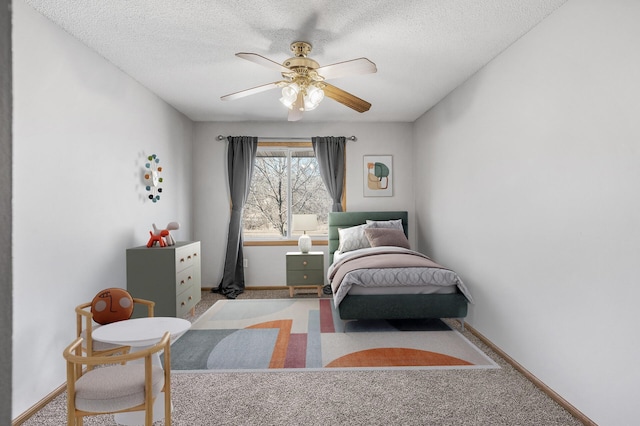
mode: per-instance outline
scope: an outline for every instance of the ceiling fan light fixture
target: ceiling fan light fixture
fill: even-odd
[[[282,96],[279,101],[288,108],[291,109],[297,98],[300,88],[296,83],[292,83],[282,88]]]
[[[304,107],[306,111],[310,111],[316,108],[324,98],[324,91],[316,86],[310,85],[306,91],[306,95],[304,97]]]

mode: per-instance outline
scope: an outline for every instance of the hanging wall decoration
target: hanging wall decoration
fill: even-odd
[[[365,155],[363,168],[364,176],[364,197],[369,196],[373,197],[380,196],[393,196],[392,183],[393,185],[392,171],[392,155]]]
[[[163,169],[159,164],[160,161],[156,154],[154,154],[147,157],[148,162],[145,165],[147,170],[144,177],[147,182],[146,190],[149,192],[148,198],[155,203],[160,200],[160,193],[162,193],[162,189],[159,185],[163,182],[163,178],[159,176]]]

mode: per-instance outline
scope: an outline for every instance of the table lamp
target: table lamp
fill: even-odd
[[[311,238],[306,234],[306,231],[316,230],[318,225],[317,219],[317,215],[313,214],[301,214],[295,215],[295,213],[292,217],[293,226],[292,227],[292,231],[303,231],[303,235],[300,236],[298,243],[299,250],[303,253],[308,253],[312,246]]]

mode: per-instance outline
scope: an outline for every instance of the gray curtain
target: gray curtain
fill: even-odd
[[[343,191],[344,173],[344,159],[346,137],[312,137],[312,144],[319,167],[321,177],[333,201],[332,206],[332,211],[337,212],[342,212],[342,207],[341,200]],[[323,293],[328,295],[333,294],[330,285],[323,286]]]
[[[312,137],[312,144],[315,155],[319,165],[319,169],[321,177],[333,201],[332,208],[333,213],[342,211],[341,198],[342,198],[344,178],[344,158],[346,137],[328,137]]]
[[[258,144],[258,138],[246,136],[228,136],[228,176],[231,199],[231,212],[229,225],[227,246],[223,277],[217,289],[212,290],[224,295],[230,299],[234,299],[240,294],[244,292],[245,284],[244,279],[243,256],[242,218],[245,203],[249,194],[252,175],[254,167]]]

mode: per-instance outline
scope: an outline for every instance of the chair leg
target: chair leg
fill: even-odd
[[[68,414],[68,426],[83,426],[83,417],[81,416],[76,416],[74,412],[72,411],[71,410]]]
[[[165,402],[165,426],[171,426],[171,418],[172,410],[171,395],[170,388],[166,387],[165,388],[164,394]]]

